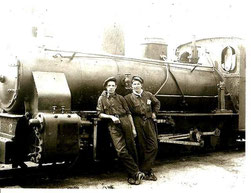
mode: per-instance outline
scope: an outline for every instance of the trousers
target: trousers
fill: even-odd
[[[158,149],[158,145],[157,136],[155,128],[155,125],[152,119],[143,119],[143,118],[139,116],[135,116],[133,117],[135,126],[137,133],[138,148],[139,164],[139,168],[143,173],[151,172],[153,163],[154,162],[157,155]]]
[[[115,124],[112,122],[109,123],[108,127],[112,141],[118,156],[124,165],[127,171],[129,176],[133,176],[139,171],[138,164],[138,158],[136,146],[133,135],[132,130],[131,124],[128,117],[124,116],[119,118],[120,120],[120,124]]]

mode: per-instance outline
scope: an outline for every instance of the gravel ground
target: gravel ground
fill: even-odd
[[[246,169],[245,160],[246,158],[244,150],[238,151],[233,151],[208,153],[204,154],[176,156],[167,158],[168,157],[157,158],[154,169],[159,180],[155,182],[149,181],[144,181],[138,186],[128,184],[126,180],[126,176],[123,170],[119,164],[114,165],[113,169],[104,169],[101,172],[97,167],[95,172],[88,172],[79,174],[58,177],[46,177],[27,182],[16,182],[19,185],[2,187],[10,189],[23,188],[27,189],[32,188],[37,188],[34,190],[49,189],[75,189],[96,190],[108,190],[112,189],[127,190],[151,190],[153,189],[168,190],[164,192],[179,191],[201,191],[205,192],[220,191],[225,191],[235,192],[246,191],[245,187],[247,186],[246,175]],[[4,193],[4,189],[2,189],[2,193]]]

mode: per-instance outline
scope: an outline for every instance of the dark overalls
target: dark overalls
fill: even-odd
[[[128,115],[131,113],[125,100],[121,95],[115,94],[112,96],[107,97],[106,92],[103,92],[98,100],[97,108],[98,114],[102,113],[115,116],[119,118],[120,122],[119,124],[114,124],[112,120],[109,120],[108,126],[111,137],[118,156],[124,164],[129,175],[131,177],[135,176],[136,173],[139,172],[138,163],[138,159],[135,141],[134,142],[134,137],[132,131],[132,127]]]
[[[144,91],[141,95],[142,96],[138,96],[133,93],[126,96],[125,97],[126,100],[133,117],[135,126],[137,133],[138,145],[139,165],[141,172],[147,173],[152,171],[152,166],[157,154],[158,148],[157,136],[154,123],[152,117],[153,112],[157,114],[160,108],[160,103],[158,99],[153,95],[150,92]]]

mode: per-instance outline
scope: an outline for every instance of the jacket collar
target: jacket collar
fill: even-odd
[[[137,92],[133,90],[133,94],[138,97],[142,97],[143,91],[143,90],[142,88],[140,93],[137,93]]]

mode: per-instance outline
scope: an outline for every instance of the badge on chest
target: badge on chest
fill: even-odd
[[[147,99],[147,105],[151,105],[151,100],[149,99]]]

